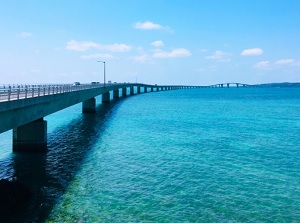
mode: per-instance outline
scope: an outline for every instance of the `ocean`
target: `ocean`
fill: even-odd
[[[33,154],[11,153],[11,130],[0,135],[0,178],[17,180],[30,187],[34,195],[28,206],[12,216],[9,220],[13,222],[77,222],[83,223],[106,222],[231,222],[283,222],[296,223],[300,221],[300,88],[203,88],[146,93],[113,100],[108,104],[101,104],[101,95],[97,99],[97,114],[82,114],[79,104],[45,117],[48,122],[48,152]]]

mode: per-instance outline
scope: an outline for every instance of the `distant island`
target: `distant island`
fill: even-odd
[[[256,84],[256,86],[267,87],[276,87],[280,88],[287,87],[300,87],[300,83],[292,83],[288,82],[284,82],[282,83],[274,83],[260,84]]]

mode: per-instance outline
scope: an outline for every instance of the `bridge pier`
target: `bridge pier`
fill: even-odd
[[[140,94],[141,92],[141,87],[139,85],[137,88],[137,93]]]
[[[125,87],[123,88],[122,89],[122,95],[123,97],[127,95],[127,88]]]
[[[119,89],[114,89],[113,92],[113,98],[119,98]]]
[[[144,87],[144,92],[147,93],[147,87]]]
[[[110,92],[109,91],[103,94],[102,95],[102,103],[110,103]]]
[[[132,85],[130,88],[130,95],[134,95],[134,87]]]
[[[82,112],[85,113],[95,113],[96,111],[96,99],[94,98],[90,98],[92,99],[89,99],[85,101],[82,102]]]
[[[19,152],[17,151],[27,152],[31,151],[38,152],[42,152],[47,150],[47,121],[46,121],[42,118],[26,124],[13,129],[13,152]]]

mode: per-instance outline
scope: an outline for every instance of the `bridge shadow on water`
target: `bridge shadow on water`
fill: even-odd
[[[5,216],[0,216],[0,222],[44,222],[46,221],[55,205],[63,195],[74,176],[79,169],[87,154],[94,146],[97,141],[101,140],[101,136],[107,125],[112,115],[117,108],[125,99],[112,100],[110,104],[100,104],[96,109],[96,114],[83,114],[78,118],[70,120],[68,124],[59,127],[54,131],[48,135],[48,151],[45,153],[16,153],[12,155],[9,161],[7,159],[5,165],[12,174],[10,178],[12,178],[30,188],[33,193],[33,197],[25,207],[17,210],[8,210]],[[0,166],[5,166],[1,164],[0,159]]]

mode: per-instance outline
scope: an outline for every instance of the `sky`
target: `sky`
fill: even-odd
[[[103,83],[104,63],[96,61],[105,61],[106,79],[115,82],[135,82],[147,84],[206,85],[222,83],[236,83],[255,84],[277,82],[300,82],[300,0],[111,0],[107,1],[95,0],[0,0],[0,84],[61,83],[71,83],[75,82],[88,83],[95,81]]]

